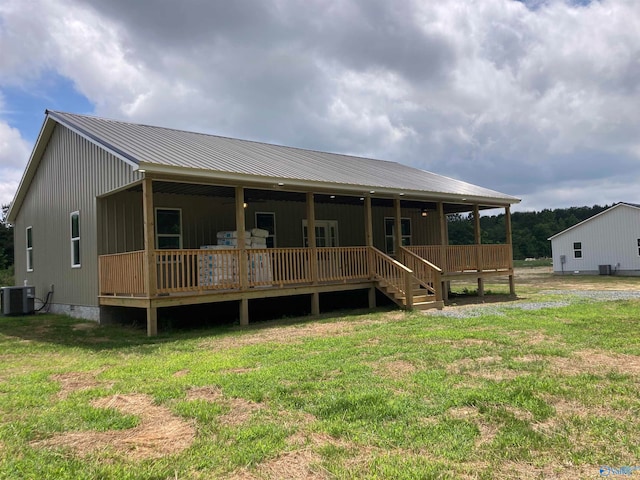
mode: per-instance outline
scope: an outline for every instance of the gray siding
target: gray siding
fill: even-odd
[[[138,179],[140,175],[132,171],[130,166],[66,128],[58,124],[52,135],[21,207],[16,216],[15,229],[16,261],[15,273],[16,283],[21,284],[25,281],[35,286],[37,296],[43,298],[52,283],[56,286],[52,302],[59,304],[97,306],[98,270],[97,264],[98,242],[96,196],[120,187]],[[81,268],[71,268],[70,215],[74,211],[80,211]],[[34,272],[26,272],[25,229],[32,225]]]
[[[202,245],[216,244],[217,231],[235,230],[235,201],[227,198],[155,193],[154,198],[154,207],[182,208],[183,248],[198,248]],[[100,209],[104,224],[103,247],[100,253],[115,253],[143,249],[142,214],[142,197],[140,192],[121,192],[100,201]],[[247,229],[255,227],[255,212],[274,212],[276,220],[276,239],[278,247],[301,247],[303,242],[302,222],[306,217],[306,204],[302,202],[264,201],[249,204],[245,212]],[[364,206],[355,205],[316,203],[315,215],[317,220],[334,220],[338,221],[339,246],[359,246],[365,243],[365,229]],[[402,209],[402,215],[411,219],[413,244],[439,244],[439,223],[433,211],[429,217],[421,217],[419,209]],[[394,208],[373,208],[374,245],[384,251],[384,218],[395,215]]]
[[[553,269],[555,273],[565,272],[598,273],[600,265],[610,265],[619,273],[636,274],[640,273],[640,258],[638,242],[640,238],[640,209],[627,205],[621,204],[606,211],[576,226],[557,236],[551,240],[552,244]],[[574,258],[573,242],[581,242],[582,250],[582,258]],[[566,255],[566,262],[563,267],[560,261],[560,255]]]

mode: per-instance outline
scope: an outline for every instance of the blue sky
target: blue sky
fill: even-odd
[[[26,141],[31,144],[35,144],[44,116],[45,109],[53,110],[70,111],[76,113],[84,113],[91,114],[94,110],[94,105],[84,96],[76,90],[71,79],[62,76],[53,71],[48,71],[32,88],[23,86],[11,86],[3,88],[2,92],[5,99],[3,113],[3,117],[11,127],[18,129]]]
[[[47,109],[93,114],[110,118],[397,161],[523,198],[517,209],[525,210],[611,203],[619,201],[640,202],[636,188],[640,180],[640,88],[640,3],[636,0],[479,0],[407,0],[399,3],[382,0],[321,0],[203,1],[137,0],[3,0],[0,4],[0,204],[11,202]]]

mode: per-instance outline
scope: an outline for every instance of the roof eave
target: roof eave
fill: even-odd
[[[429,191],[392,188],[367,185],[345,184],[299,179],[273,177],[212,170],[206,170],[176,166],[161,165],[140,161],[137,168],[149,175],[161,175],[196,178],[215,180],[252,187],[256,187],[268,189],[279,189],[307,191],[341,194],[364,195],[375,195],[380,197],[389,198],[417,199],[427,201],[440,201],[472,205],[476,204],[486,206],[504,207],[519,203],[521,200],[515,197],[489,197]]]

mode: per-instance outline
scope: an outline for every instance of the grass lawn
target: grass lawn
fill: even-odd
[[[576,298],[569,306],[554,306],[558,296],[525,284],[521,301],[492,305],[487,313],[460,318],[388,311],[263,322],[244,329],[234,326],[203,330],[177,331],[151,339],[141,330],[118,327],[102,327],[60,316],[0,317],[0,479],[181,479],[480,478],[600,478],[600,466],[632,467],[640,464],[640,302],[635,300],[600,302]],[[549,302],[549,308],[512,308],[520,302]],[[486,286],[499,294],[504,284]]]

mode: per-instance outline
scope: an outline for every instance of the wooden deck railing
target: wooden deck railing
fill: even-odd
[[[409,268],[413,271],[413,275],[417,280],[427,291],[436,296],[436,300],[442,300],[442,289],[441,278],[442,270],[438,267],[409,250],[403,247],[400,247],[399,259],[401,263]]]
[[[109,255],[103,255],[99,257],[99,277],[100,281],[99,286],[100,295],[144,295],[146,291],[145,284],[144,251],[129,252]]]
[[[382,280],[402,294],[406,297],[405,305],[410,310],[413,306],[413,274],[412,270],[382,252],[374,247],[370,247],[371,263],[374,277]]]
[[[425,246],[411,246],[403,247],[438,267],[446,274],[482,271],[492,271],[509,270],[512,265],[512,254],[511,245],[503,244],[499,245],[457,245],[441,246],[437,245]]]
[[[323,282],[344,282],[356,280],[366,279],[370,277],[367,247],[327,247],[317,249],[318,263],[318,281]]]
[[[157,294],[164,294],[198,292],[213,290],[241,290],[243,282],[247,287],[280,287],[313,283],[311,264],[313,252],[317,255],[317,267],[315,281],[320,283],[345,282],[381,278],[400,292],[411,295],[409,278],[414,275],[425,288],[437,295],[440,287],[439,274],[481,271],[499,271],[512,269],[511,245],[469,245],[465,246],[415,246],[403,247],[398,262],[373,247],[288,248],[248,249],[245,254],[248,276],[247,281],[241,282],[239,276],[240,251],[235,249],[202,249],[156,250],[154,254],[157,272]],[[99,256],[100,295],[145,295],[144,251],[131,252]]]

